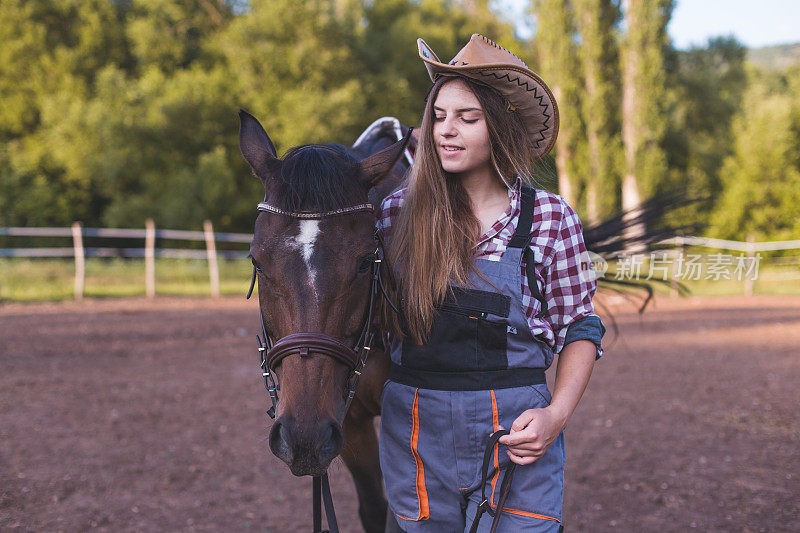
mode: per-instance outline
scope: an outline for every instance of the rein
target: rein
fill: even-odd
[[[273,344],[267,332],[267,326],[259,305],[261,336],[257,335],[258,353],[262,374],[272,405],[266,412],[274,420],[279,399],[277,394],[280,389],[273,376],[275,368],[287,357],[293,356],[308,357],[312,353],[330,357],[345,365],[350,371],[347,381],[346,401],[340,424],[344,420],[354,397],[357,384],[368,359],[375,333],[372,319],[376,296],[379,289],[394,310],[398,309],[389,300],[381,278],[381,265],[384,254],[383,241],[376,231],[374,237],[376,246],[373,256],[368,306],[363,327],[354,347],[347,346],[338,339],[322,333],[297,332],[283,337]],[[338,533],[338,529],[327,471],[320,476],[314,476],[312,485],[314,533]],[[265,202],[258,203],[258,210],[299,219],[319,219],[365,211],[374,212],[373,206],[368,203],[354,205],[326,212],[288,212]],[[247,299],[251,297],[255,284],[258,267],[254,266]],[[323,501],[329,530],[322,530],[321,510]]]

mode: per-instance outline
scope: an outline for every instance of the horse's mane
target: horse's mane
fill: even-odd
[[[283,209],[289,211],[328,211],[343,208],[366,199],[366,191],[359,179],[357,161],[345,146],[335,144],[304,145],[293,148],[284,156],[278,176],[278,183],[274,191],[274,198],[269,199]]]

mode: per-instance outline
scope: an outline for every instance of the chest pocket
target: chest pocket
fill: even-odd
[[[503,370],[508,368],[507,345],[508,318],[510,307],[510,296],[498,293],[474,289],[454,288],[454,293],[448,296],[436,310],[428,342],[418,347],[411,339],[404,339],[402,351],[402,365],[413,369],[444,372],[454,372],[488,370]]]

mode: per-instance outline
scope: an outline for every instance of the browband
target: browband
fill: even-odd
[[[317,219],[359,211],[374,211],[374,207],[369,203],[359,204],[325,212],[291,212],[280,209],[265,202],[258,203],[258,210],[301,219]]]

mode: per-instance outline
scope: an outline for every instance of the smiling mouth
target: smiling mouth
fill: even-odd
[[[446,146],[442,145],[441,148],[445,151],[451,152],[460,151],[464,150],[464,148],[453,146]]]

